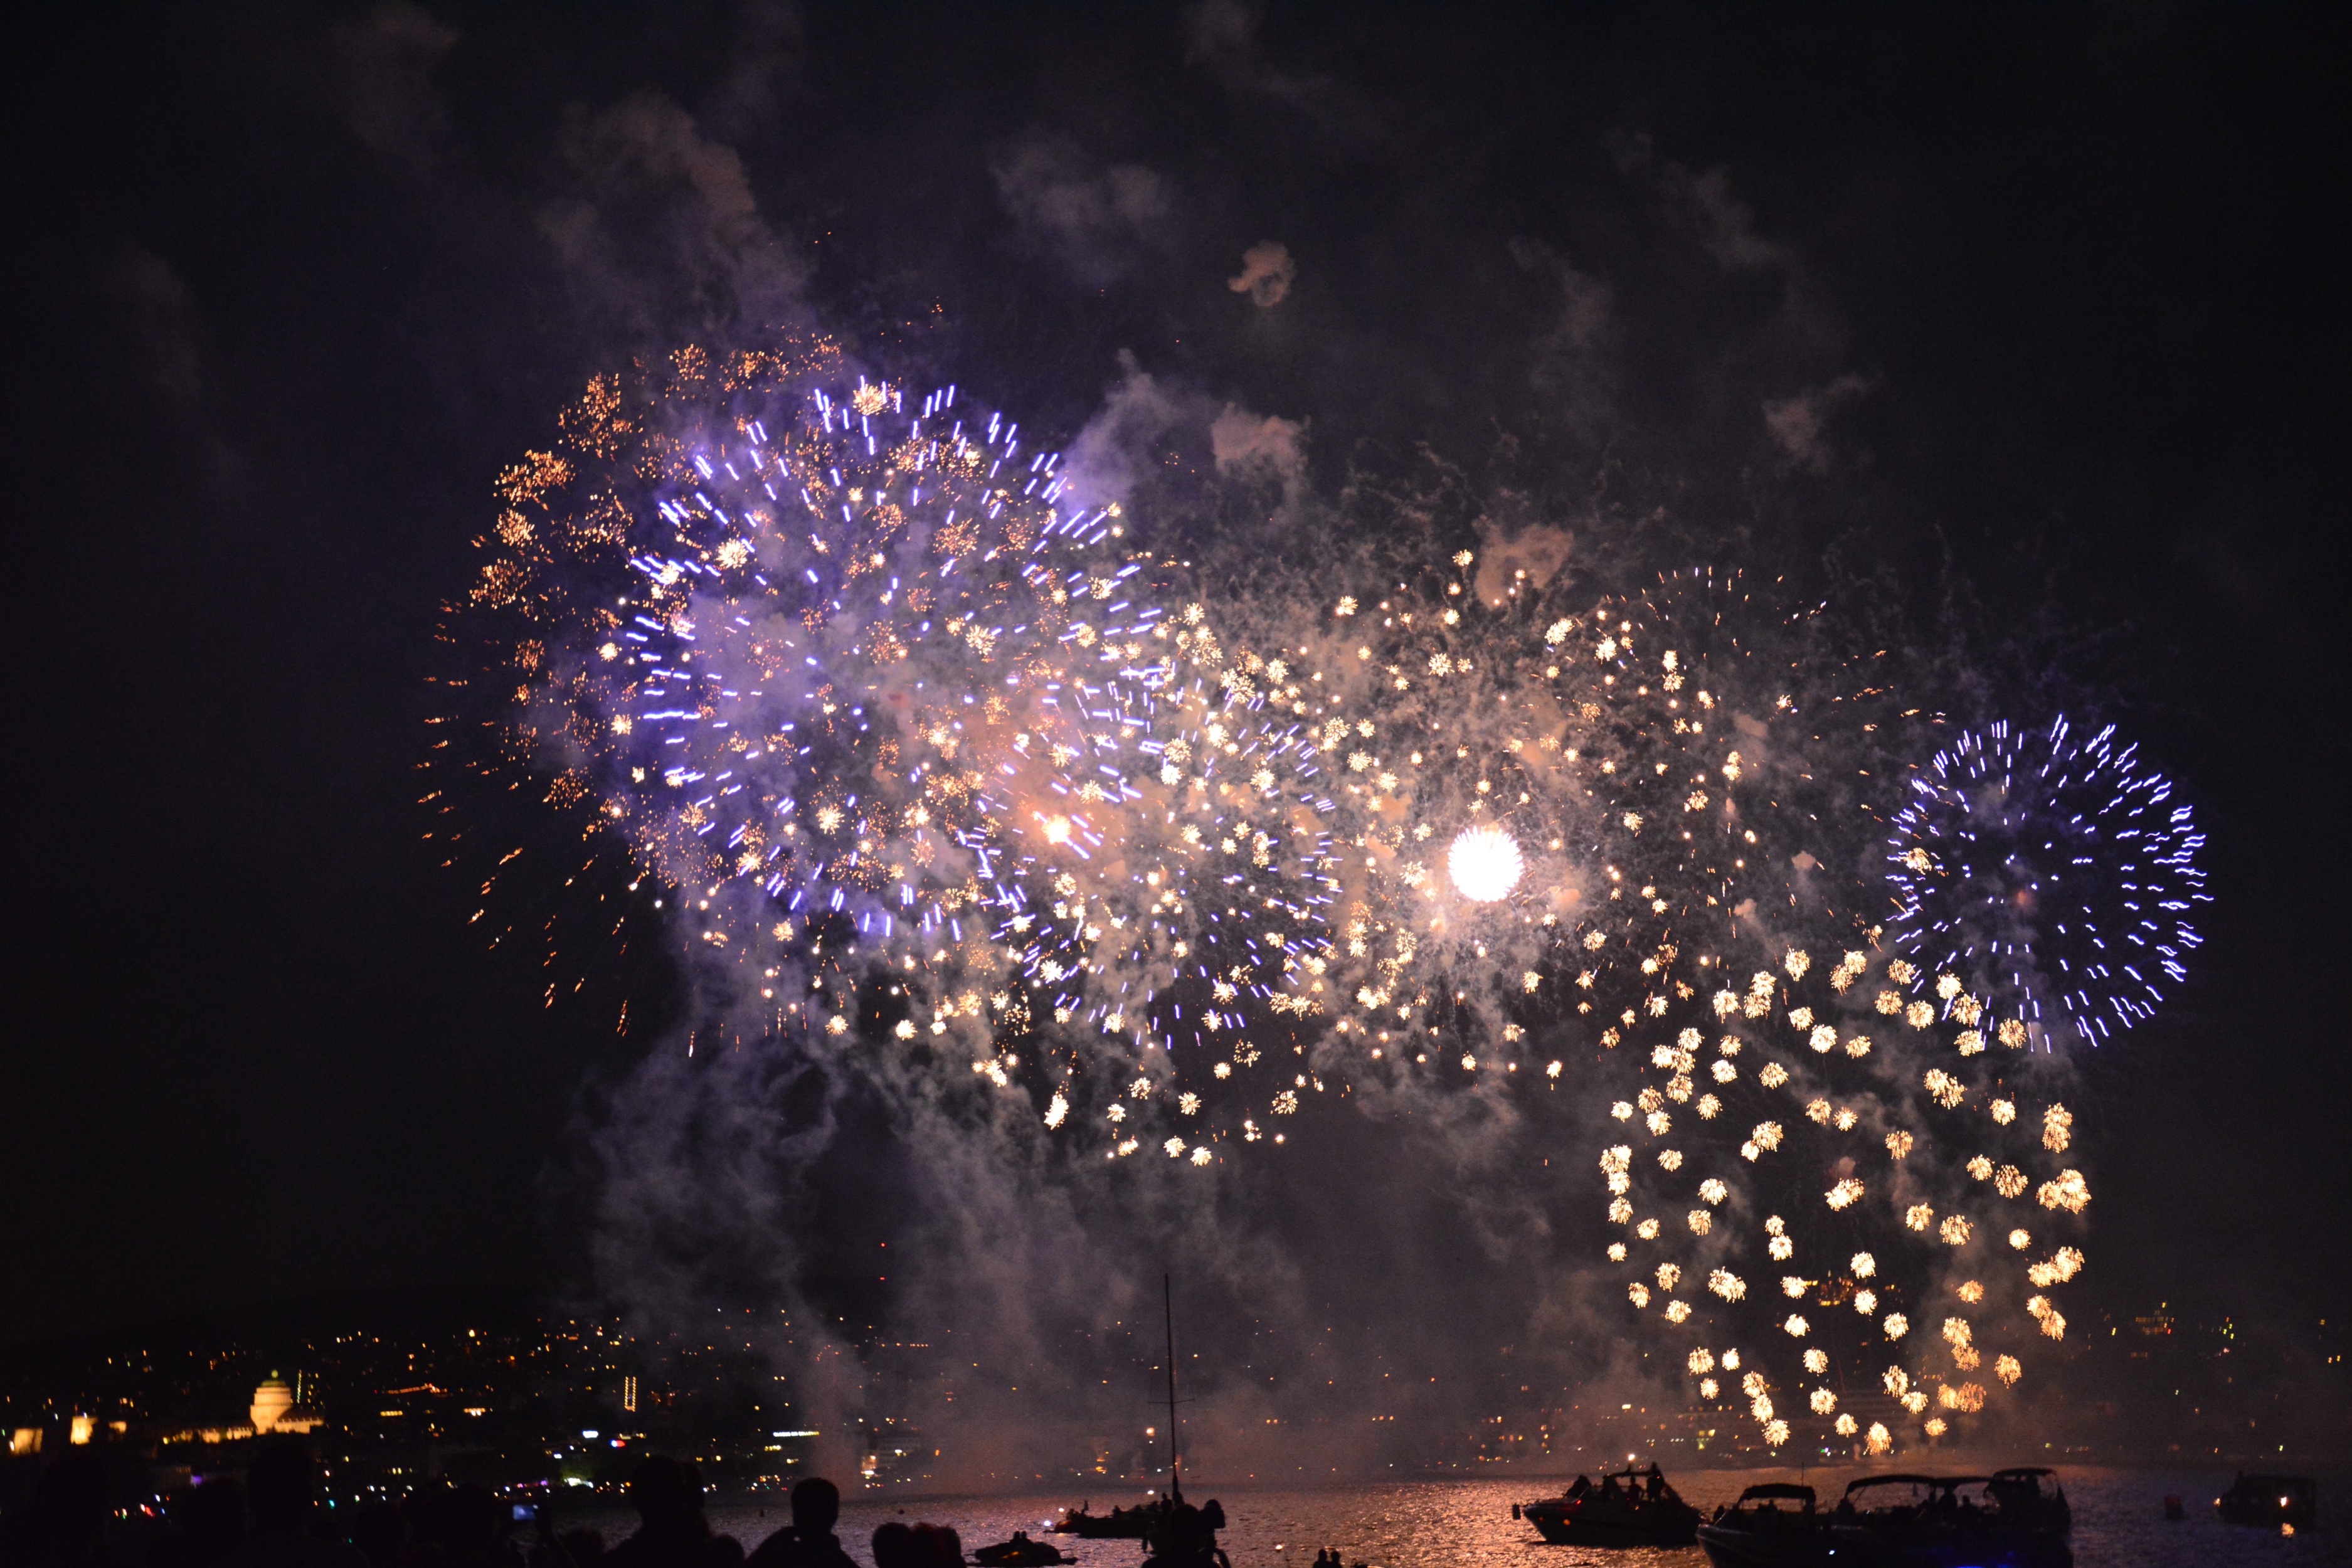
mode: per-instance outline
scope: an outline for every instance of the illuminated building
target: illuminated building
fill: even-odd
[[[308,1433],[320,1425],[320,1418],[314,1413],[297,1405],[293,1387],[274,1373],[256,1389],[250,1409],[251,1426],[257,1434],[278,1432]]]

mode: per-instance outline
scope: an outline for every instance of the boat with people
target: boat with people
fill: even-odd
[[[1602,1473],[1598,1484],[1581,1473],[1560,1496],[1513,1505],[1513,1516],[1531,1522],[1548,1543],[1602,1546],[1685,1546],[1696,1541],[1700,1511],[1678,1497],[1654,1461],[1645,1468]]]
[[[1147,1554],[1141,1568],[1231,1568],[1230,1561],[1217,1542],[1217,1532],[1226,1527],[1225,1514],[1216,1499],[1198,1505],[1186,1501],[1182,1490],[1172,1305],[1172,1277],[1163,1276],[1170,1484],[1166,1494],[1136,1511],[1142,1516],[1141,1537]]]
[[[2311,1478],[2240,1472],[2229,1490],[2215,1499],[2216,1514],[2223,1522],[2276,1530],[2283,1526],[2297,1529],[2309,1528],[2315,1515],[2316,1482]]]
[[[1076,1559],[1065,1555],[1052,1543],[1036,1541],[1023,1531],[1015,1531],[1007,1542],[972,1549],[972,1562],[986,1568],[1052,1568],[1075,1563]]]
[[[2003,1520],[2025,1528],[2040,1528],[2063,1536],[2071,1531],[2071,1507],[2055,1471],[2046,1467],[2011,1467],[1993,1471],[1989,1490],[1998,1504]]]
[[[1895,1474],[1861,1478],[1851,1483],[1830,1521],[1828,1562],[1869,1563],[1874,1568],[2073,1568],[2073,1553],[2053,1511],[2042,1500],[2037,1479],[2034,1503],[2004,1510],[2003,1496],[2022,1497],[2013,1483],[1996,1489],[1994,1477]]]
[[[1075,1535],[1084,1539],[1143,1539],[1148,1532],[1148,1521],[1152,1504],[1143,1504],[1129,1508],[1114,1507],[1107,1515],[1091,1514],[1089,1499],[1075,1510],[1066,1509],[1062,1517],[1048,1528],[1050,1532]]]
[[[1730,1508],[1718,1508],[1713,1516],[1696,1527],[1696,1539],[1715,1568],[1811,1568],[1814,1564],[1832,1561],[1828,1516],[1819,1510],[1813,1488],[1795,1483],[1766,1483],[1747,1487]]]
[[[1170,1494],[1155,1510],[1144,1544],[1148,1553],[1142,1568],[1230,1568],[1230,1563],[1217,1542],[1217,1532],[1227,1525],[1223,1511],[1216,1499],[1197,1506],[1184,1500],[1180,1491],[1172,1487]]]
[[[2072,1568],[2073,1555],[2066,1540],[2072,1515],[2053,1470],[2022,1466],[1987,1476],[1937,1476],[1901,1473],[1864,1477],[1852,1482],[1834,1510],[1822,1510],[1811,1486],[1770,1482],[1748,1487],[1730,1508],[1721,1510],[1696,1529],[1697,1541],[1716,1568]]]

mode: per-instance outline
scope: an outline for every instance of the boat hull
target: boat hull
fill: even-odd
[[[1081,1539],[1143,1539],[1149,1527],[1138,1510],[1136,1518],[1083,1515],[1068,1517],[1052,1527],[1052,1532],[1076,1536]]]
[[[1897,1534],[1848,1527],[1831,1531],[1831,1542],[1838,1552],[1833,1563],[1864,1564],[1869,1568],[2074,1568],[2072,1550],[2063,1537],[2021,1531],[1972,1531],[1954,1533]]]
[[[1552,1510],[1532,1504],[1522,1512],[1549,1543],[1604,1547],[1665,1546],[1689,1545],[1696,1541],[1697,1527],[1695,1514],[1687,1520],[1654,1522],[1596,1519],[1573,1510]]]
[[[1713,1568],[2073,1568],[2072,1552],[2063,1539],[2035,1534],[1976,1534],[1908,1539],[1864,1530],[1763,1531],[1701,1525],[1696,1534]]]
[[[1695,1534],[1714,1568],[1834,1568],[1853,1560],[1849,1554],[1842,1554],[1826,1531],[1795,1530],[1765,1531],[1700,1525]]]

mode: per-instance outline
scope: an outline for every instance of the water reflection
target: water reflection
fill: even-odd
[[[1699,1568],[1706,1562],[1699,1549],[1603,1549],[1549,1545],[1527,1523],[1510,1518],[1510,1503],[1558,1493],[1567,1478],[1418,1482],[1289,1491],[1188,1484],[1195,1501],[1219,1497],[1231,1521],[1222,1539],[1236,1568],[1305,1568],[1323,1547],[1337,1547],[1346,1563],[1392,1568]],[[2230,1470],[2150,1471],[2067,1468],[2063,1473],[2076,1521],[2072,1541],[2080,1568],[2121,1564],[2158,1568],[2305,1568],[2352,1562],[2352,1535],[2342,1522],[2351,1498],[2352,1474],[2320,1472],[2320,1524],[2293,1540],[2221,1525],[2211,1517],[2211,1497],[2229,1483]],[[1008,1498],[845,1499],[840,1531],[844,1544],[861,1565],[870,1562],[867,1543],[875,1526],[891,1518],[952,1525],[970,1549],[1005,1539],[1017,1528],[1036,1533],[1078,1496],[1055,1493]],[[1678,1470],[1668,1477],[1685,1499],[1710,1512],[1750,1484],[1785,1480],[1811,1484],[1829,1505],[1862,1470]],[[1083,1568],[1135,1568],[1143,1556],[1134,1541],[1089,1541],[1052,1537]],[[755,1509],[723,1505],[711,1510],[712,1524],[751,1547],[787,1518],[779,1499],[762,1520]],[[2168,1525],[2160,1516],[2166,1493],[2183,1496],[2190,1518]]]

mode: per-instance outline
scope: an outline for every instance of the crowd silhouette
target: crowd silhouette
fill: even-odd
[[[320,1503],[317,1462],[299,1438],[272,1436],[256,1442],[244,1474],[205,1477],[163,1499],[160,1531],[152,1527],[148,1500],[124,1496],[104,1456],[83,1448],[59,1455],[44,1465],[25,1499],[0,1515],[0,1568],[853,1568],[835,1531],[840,1510],[839,1489],[824,1478],[804,1478],[789,1493],[791,1521],[751,1549],[709,1525],[701,1473],[688,1461],[654,1455],[640,1461],[629,1479],[626,1500],[639,1521],[635,1530],[614,1542],[588,1525],[559,1527],[544,1508],[517,1508],[480,1483],[422,1482],[402,1498],[365,1500],[330,1510]],[[966,1561],[957,1531],[943,1526],[891,1521],[873,1531],[874,1568],[951,1568]],[[148,1530],[128,1530],[132,1513]]]

